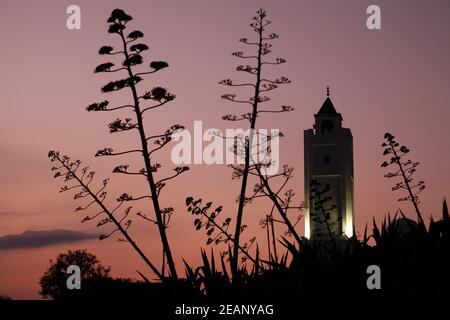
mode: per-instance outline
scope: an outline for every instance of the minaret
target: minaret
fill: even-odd
[[[329,86],[327,88],[327,96],[320,110],[314,116],[316,121],[312,129],[304,130],[304,161],[305,195],[306,206],[305,213],[305,237],[313,239],[329,239],[329,233],[321,213],[314,210],[316,198],[311,199],[311,183],[314,179],[320,184],[318,188],[322,190],[329,189],[322,197],[329,196],[332,198],[324,203],[327,208],[334,207],[329,212],[328,222],[332,229],[333,236],[339,237],[343,235],[350,237],[354,234],[353,165],[353,139],[350,129],[342,127],[343,118],[336,110],[330,98]]]

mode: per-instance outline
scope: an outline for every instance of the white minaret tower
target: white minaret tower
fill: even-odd
[[[354,202],[353,197],[354,193],[353,180],[353,141],[350,129],[342,127],[342,116],[336,110],[330,98],[329,86],[327,89],[327,97],[318,113],[314,115],[315,119],[314,129],[308,129],[304,131],[304,161],[305,195],[306,206],[305,213],[305,237],[312,239],[329,239],[329,233],[321,212],[315,212],[315,198],[311,199],[310,184],[314,180],[320,184],[319,189],[330,189],[323,196],[331,196],[331,199],[324,203],[325,207],[335,206],[335,208],[329,211],[329,224],[332,229],[332,234],[337,237],[344,235],[351,237],[354,233]]]

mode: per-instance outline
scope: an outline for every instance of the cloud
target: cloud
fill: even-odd
[[[10,211],[0,211],[0,218],[9,218],[7,219],[21,218],[31,216],[39,215],[43,213],[44,213],[44,211],[40,212],[34,212],[26,211],[28,212]]]
[[[41,231],[26,231],[21,234],[9,235],[0,237],[0,250],[22,249],[27,248],[38,248],[63,243],[68,243],[82,241],[99,237],[94,234],[90,234],[78,231],[62,229],[55,229],[57,230]]]

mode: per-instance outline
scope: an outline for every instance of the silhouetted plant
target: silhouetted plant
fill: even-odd
[[[380,165],[383,167],[395,166],[394,170],[384,176],[389,179],[397,177],[401,177],[402,181],[398,182],[391,190],[394,191],[403,189],[407,191],[408,195],[405,197],[399,198],[398,201],[411,201],[418,217],[419,221],[423,222],[422,215],[419,209],[419,202],[418,194],[425,189],[425,181],[413,182],[413,176],[419,163],[404,159],[406,154],[411,150],[402,144],[402,146],[395,140],[395,136],[387,132],[384,137],[385,141],[382,145],[384,149],[383,155],[391,157],[389,161],[385,161]]]
[[[125,88],[129,89],[132,97],[132,104],[110,107],[108,100],[92,104],[87,107],[87,111],[106,112],[120,110],[131,109],[134,116],[117,119],[108,124],[110,132],[115,133],[134,131],[138,131],[140,147],[136,149],[130,149],[118,152],[109,147],[98,150],[95,156],[116,156],[134,154],[140,155],[144,164],[144,168],[137,170],[131,170],[128,164],[119,165],[113,169],[113,173],[144,177],[147,182],[150,192],[141,196],[134,196],[124,193],[118,199],[119,203],[147,199],[151,201],[154,213],[154,219],[142,213],[138,213],[140,217],[155,224],[158,228],[163,250],[163,265],[160,273],[164,278],[166,261],[169,269],[169,276],[177,278],[175,265],[166,231],[174,210],[172,207],[162,208],[159,198],[162,190],[166,185],[168,181],[176,177],[189,169],[185,166],[176,167],[172,175],[157,179],[156,174],[162,165],[154,160],[155,153],[165,147],[172,140],[171,135],[185,128],[179,124],[174,124],[164,132],[148,134],[144,126],[143,116],[152,110],[162,107],[174,99],[175,95],[171,93],[165,88],[157,87],[140,94],[136,85],[141,82],[144,75],[152,74],[169,66],[165,61],[154,61],[150,63],[151,70],[138,72],[136,68],[144,62],[141,54],[150,48],[145,44],[136,42],[144,36],[141,31],[136,30],[126,34],[125,30],[132,17],[119,9],[114,9],[108,19],[109,27],[108,32],[117,36],[120,41],[120,49],[116,50],[110,46],[100,47],[99,54],[113,57],[117,56],[122,57],[121,65],[116,67],[113,62],[105,62],[96,67],[94,73],[112,73],[121,72],[125,73],[125,78],[112,81],[102,87],[102,93],[109,93],[121,90]]]
[[[365,234],[363,241],[358,241],[356,237],[342,239],[342,246],[328,246],[325,251],[320,250],[316,242],[304,241],[300,250],[284,238],[282,243],[293,258],[288,260],[286,253],[279,262],[272,262],[268,265],[258,265],[260,269],[248,272],[245,268],[238,271],[239,283],[232,285],[226,271],[219,272],[212,254],[210,258],[202,251],[203,264],[194,270],[186,262],[186,272],[188,281],[193,284],[209,299],[222,299],[229,297],[263,299],[268,291],[271,301],[295,301],[299,298],[313,298],[319,295],[324,298],[344,299],[362,297],[385,297],[390,300],[394,297],[423,297],[443,298],[447,296],[450,284],[447,270],[450,266],[449,250],[450,219],[443,208],[442,220],[435,222],[431,219],[429,229],[420,227],[404,218],[386,216],[380,228],[374,221],[372,236]],[[383,276],[382,284],[383,292],[381,296],[366,287],[366,267],[372,264],[380,266]],[[376,241],[374,246],[368,245],[368,240],[371,236]],[[343,294],[336,297],[337,290]]]
[[[247,83],[235,83],[230,79],[223,80],[219,83],[226,86],[235,87],[247,87],[253,89],[253,95],[248,99],[239,99],[236,94],[229,93],[222,95],[223,99],[236,103],[250,106],[250,112],[246,112],[240,115],[230,114],[223,116],[224,120],[235,122],[245,120],[249,122],[249,128],[250,132],[248,136],[239,138],[235,136],[235,153],[244,159],[244,164],[240,165],[232,165],[234,178],[242,178],[240,193],[239,194],[234,236],[233,255],[231,263],[231,270],[233,274],[236,274],[238,267],[240,236],[243,224],[244,206],[251,200],[246,196],[249,173],[258,166],[252,154],[255,143],[258,137],[255,133],[257,117],[265,113],[281,113],[293,110],[291,106],[283,106],[279,109],[275,110],[267,109],[261,109],[260,104],[270,101],[270,98],[263,93],[276,89],[280,85],[291,83],[287,77],[282,77],[272,80],[263,77],[263,67],[269,65],[277,65],[287,62],[282,58],[278,58],[273,61],[264,61],[264,57],[270,53],[272,45],[270,41],[278,38],[278,34],[272,33],[267,35],[267,26],[272,22],[267,17],[266,12],[261,8],[257,13],[250,25],[253,31],[258,34],[255,42],[249,41],[246,37],[239,40],[246,45],[257,47],[255,54],[247,55],[241,51],[233,52],[232,55],[245,60],[251,60],[255,61],[255,65],[239,65],[236,70],[240,72],[245,72],[251,75],[254,79]],[[259,165],[270,166],[270,160],[262,163],[259,159]],[[266,143],[272,138],[267,135]]]
[[[223,243],[229,246],[229,242],[234,243],[233,235],[228,230],[232,219],[228,217],[222,222],[216,221],[223,209],[221,205],[214,210],[210,211],[212,205],[211,201],[202,206],[202,199],[195,200],[191,197],[186,197],[186,204],[188,207],[188,212],[191,212],[196,218],[194,221],[194,225],[197,231],[198,230],[204,229],[208,238],[206,244],[209,245],[213,243],[217,245]],[[246,256],[240,261],[245,262],[247,258],[256,264],[256,260],[247,252],[257,239],[253,236],[248,242],[238,246],[238,249]],[[222,257],[226,256],[228,252],[223,253],[225,254],[221,254]],[[241,227],[245,229],[245,224]]]
[[[331,212],[337,208],[335,204],[331,204],[332,196],[328,194],[330,190],[330,186],[328,184],[322,188],[320,183],[316,180],[312,180],[310,186],[311,196],[310,203],[314,204],[313,208],[311,208],[313,213],[312,220],[319,224],[323,224],[326,226],[328,234],[330,240],[334,240],[339,235],[333,230],[336,226],[339,223],[340,219],[336,220],[331,220]]]
[[[264,227],[271,226],[271,233],[268,232],[268,243],[272,242],[272,245],[274,253],[274,258],[277,259],[276,246],[276,239],[274,227],[274,222],[276,222],[284,225],[288,228],[284,236],[293,236],[295,239],[298,245],[300,245],[302,241],[299,235],[295,229],[296,226],[303,216],[302,212],[304,208],[304,203],[294,205],[293,200],[295,193],[292,189],[284,190],[285,187],[293,177],[293,168],[286,165],[284,165],[280,173],[273,175],[265,175],[261,169],[265,164],[258,163],[251,169],[250,174],[255,174],[261,181],[254,186],[254,194],[248,198],[248,201],[261,197],[269,198],[273,204],[269,215],[259,223]],[[292,222],[288,215],[291,210],[297,211],[298,213],[294,222]],[[273,217],[274,208],[276,209],[282,219],[282,221]],[[275,183],[271,180],[280,180],[276,187],[274,187]],[[269,258],[270,256],[270,248],[269,250]]]
[[[90,209],[92,205],[96,205],[102,210],[92,215],[88,215],[83,218],[82,222],[98,219],[97,227],[112,223],[115,228],[107,234],[100,235],[99,239],[102,240],[107,238],[118,231],[122,234],[124,238],[120,238],[119,241],[129,242],[134,249],[157,276],[163,281],[163,276],[158,270],[150,261],[128,233],[128,229],[131,225],[132,221],[129,217],[132,207],[131,205],[122,211],[123,217],[117,217],[117,213],[122,207],[126,200],[126,196],[122,195],[116,200],[120,203],[112,209],[109,209],[105,203],[108,192],[107,187],[109,179],[104,179],[101,186],[95,190],[94,187],[90,186],[94,178],[95,172],[89,170],[89,167],[81,167],[81,160],[72,161],[67,155],[61,156],[57,151],[50,151],[48,155],[52,162],[56,163],[56,166],[52,167],[52,171],[55,171],[54,178],[63,178],[65,185],[60,189],[60,193],[72,190],[78,190],[73,199],[89,199],[84,206],[80,206],[75,209],[76,212],[83,211]]]
[[[449,239],[450,231],[450,219],[443,208],[442,220],[438,221],[431,219],[428,230],[422,220],[417,223],[405,217],[401,211],[393,219],[388,215],[379,226],[374,219],[372,233],[369,237],[366,229],[364,237],[361,242],[354,237],[347,239],[343,239],[342,246],[332,246],[328,247],[325,255],[321,254],[315,242],[305,241],[302,246],[302,250],[298,250],[290,243],[285,240],[284,244],[292,255],[292,259],[289,269],[293,271],[297,278],[304,279],[297,290],[309,296],[333,297],[338,287],[346,298],[350,295],[371,297],[374,291],[368,290],[363,279],[367,278],[365,271],[368,266],[374,264],[379,266],[382,271],[382,297],[388,300],[394,296],[399,297],[414,297],[439,299],[448,296],[448,290],[450,286],[450,279],[447,271],[450,266],[450,243]],[[370,238],[374,239],[374,246],[368,243]]]
[[[336,209],[336,205],[331,203],[333,197],[328,194],[330,190],[330,185],[326,185],[322,188],[322,184],[317,181],[313,179],[310,184],[311,190],[311,201],[314,205],[311,211],[313,213],[312,220],[320,225],[320,224],[324,224],[326,226],[328,235],[332,241],[343,233],[336,233],[334,230],[337,225],[341,219],[338,216],[337,220],[332,220],[331,215],[332,211]]]
[[[276,241],[275,222],[282,222],[278,220],[276,220],[273,216],[273,214],[275,207],[273,204],[270,213],[260,220],[260,226],[264,229],[266,229],[267,243],[267,247],[269,259],[271,262],[272,260],[277,261],[278,259],[277,248]]]

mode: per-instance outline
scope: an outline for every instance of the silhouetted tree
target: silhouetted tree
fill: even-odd
[[[395,169],[384,176],[389,179],[397,177],[401,177],[402,181],[398,182],[391,190],[394,191],[403,189],[407,191],[408,195],[405,197],[399,198],[398,201],[410,201],[413,205],[420,222],[423,222],[422,215],[419,209],[419,202],[418,194],[425,189],[425,185],[424,181],[414,182],[412,178],[420,162],[413,162],[409,159],[405,160],[405,156],[410,150],[405,145],[400,146],[400,144],[395,140],[395,136],[387,132],[384,136],[385,142],[381,143],[384,150],[382,155],[391,157],[389,161],[384,161],[380,166],[385,167],[393,166]]]
[[[117,156],[133,154],[141,155],[144,166],[141,170],[131,170],[128,164],[119,165],[113,169],[113,173],[135,176],[140,176],[146,179],[149,190],[142,195],[135,196],[124,193],[117,199],[119,206],[126,202],[148,199],[151,201],[154,214],[154,219],[142,213],[138,213],[139,216],[156,225],[159,231],[163,252],[163,264],[161,272],[154,272],[159,276],[165,277],[165,268],[166,260],[170,277],[177,278],[175,265],[166,231],[174,210],[172,207],[162,207],[159,198],[162,190],[166,185],[168,181],[176,177],[189,169],[185,166],[180,166],[173,169],[174,173],[166,177],[157,178],[156,174],[162,165],[154,160],[155,153],[164,148],[171,140],[172,134],[185,128],[179,124],[174,124],[164,132],[149,134],[145,129],[143,116],[153,110],[164,106],[176,97],[163,87],[157,87],[140,94],[136,85],[142,81],[144,75],[153,74],[169,66],[165,61],[154,61],[150,63],[150,71],[143,70],[139,71],[135,70],[145,61],[141,54],[150,48],[145,44],[138,41],[145,35],[138,30],[125,33],[126,28],[132,17],[119,9],[114,9],[108,19],[109,26],[108,33],[116,35],[119,39],[119,49],[117,50],[110,46],[100,47],[99,54],[114,57],[122,57],[121,65],[116,67],[112,62],[105,62],[95,68],[95,73],[124,73],[124,78],[112,81],[102,87],[102,93],[110,93],[125,89],[129,90],[132,100],[130,104],[111,107],[108,100],[92,104],[87,107],[87,111],[106,112],[131,109],[133,114],[122,119],[118,118],[112,122],[108,126],[111,133],[116,133],[134,131],[138,133],[140,147],[116,152],[109,147],[98,150],[95,156]],[[121,231],[119,225],[110,217],[116,209],[113,209],[106,220],[102,220],[101,224],[115,223],[117,228],[104,239],[117,230]],[[79,197],[98,195],[94,192],[90,192],[89,184],[82,187],[83,192]],[[102,203],[104,199],[94,200],[97,204]],[[125,211],[127,216],[131,207]],[[126,221],[130,221],[125,228],[129,227],[131,220]],[[105,213],[107,211],[100,205]],[[89,220],[95,217],[88,217]]]
[[[59,254],[55,262],[50,260],[51,265],[40,280],[41,289],[40,294],[45,298],[51,298],[54,300],[76,300],[91,301],[96,300],[109,301],[125,301],[148,300],[163,293],[159,284],[120,278],[113,278],[109,276],[110,268],[104,267],[94,255],[84,250],[69,251],[68,252]],[[66,282],[70,275],[66,273],[67,267],[72,264],[80,267],[81,271],[81,289],[68,290]]]
[[[66,282],[69,275],[66,272],[69,265],[76,265],[80,268],[81,274],[81,282],[95,281],[96,280],[109,277],[110,268],[100,264],[96,256],[84,250],[77,250],[73,251],[69,250],[68,252],[59,254],[55,261],[50,260],[50,266],[40,280],[39,283],[41,287],[40,294],[45,298],[60,299],[77,292],[69,289],[68,290]]]

